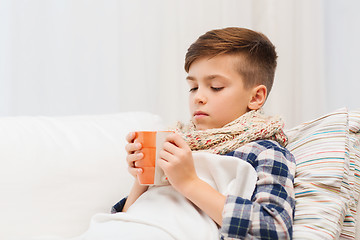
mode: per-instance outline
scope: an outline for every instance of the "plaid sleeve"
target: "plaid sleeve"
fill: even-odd
[[[295,160],[292,154],[287,150],[274,141],[262,140],[247,144],[235,151],[228,154],[229,155],[238,157],[250,163],[255,169],[258,176],[256,186],[253,194],[250,200],[235,196],[229,195],[227,197],[223,212],[223,220],[221,230],[220,228],[221,239],[292,239],[292,233],[293,217],[295,206],[293,181],[295,172]]]
[[[118,212],[122,212],[122,211],[125,205],[127,198],[126,196],[125,198],[124,198],[118,202],[113,206],[112,205],[111,212],[113,214]]]

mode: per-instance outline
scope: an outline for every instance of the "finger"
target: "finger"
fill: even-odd
[[[159,158],[162,160],[166,162],[170,162],[174,161],[174,157],[173,154],[172,154],[169,152],[165,150],[163,150],[159,152]]]
[[[126,141],[130,143],[133,143],[136,137],[136,133],[134,132],[129,132],[126,137]]]
[[[127,163],[128,161],[128,166],[135,166],[135,162],[142,159],[144,156],[145,155],[141,152],[137,152],[139,153],[130,154],[126,157]]]
[[[190,148],[183,138],[180,135],[176,134],[170,134],[163,145],[163,149],[175,155],[177,155],[184,151],[184,150],[189,151],[191,151]]]
[[[176,133],[171,133],[173,134],[169,134],[166,138],[166,141],[169,142],[173,143],[177,146],[181,148],[189,147],[188,146],[188,145],[185,141],[180,135]]]
[[[129,143],[125,145],[125,149],[129,154],[133,153],[137,151],[139,151],[143,148],[142,147],[141,143]]]
[[[129,173],[135,177],[139,174],[142,174],[143,173],[143,169],[142,168],[138,168],[128,167],[128,169]]]
[[[163,150],[172,154],[175,154],[178,148],[173,142],[167,141],[165,142],[164,142],[163,146]]]
[[[166,173],[167,168],[171,165],[171,161],[172,160],[168,161],[169,158],[165,157],[167,156],[163,157],[159,155],[159,158],[157,163],[160,168],[164,171],[165,171],[165,175]]]
[[[165,172],[166,175],[166,169],[169,164],[170,163],[166,162],[168,161],[162,158],[159,158],[159,161],[157,162],[158,166]]]

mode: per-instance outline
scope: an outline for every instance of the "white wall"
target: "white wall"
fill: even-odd
[[[356,72],[360,50],[358,44],[360,31],[356,23],[360,22],[359,15],[356,11],[360,6],[359,1],[313,0],[230,0],[226,1],[216,0],[173,0],[136,0],[132,1],[120,0],[0,0],[0,116],[92,114],[139,110],[149,111],[159,114],[170,124],[179,119],[184,121],[188,119],[187,102],[187,90],[183,66],[186,49],[200,35],[211,29],[232,26],[248,27],[266,33],[277,47],[279,54],[279,64],[274,87],[266,107],[269,112],[283,115],[289,127],[340,107],[360,108],[358,90],[360,86]]]
[[[1,0],[0,15],[0,53],[0,115],[59,115],[114,112],[119,110],[119,90],[118,71],[118,20],[117,1],[108,0],[100,2],[95,0],[87,1],[72,1],[68,0],[60,1],[43,1]]]
[[[351,109],[360,108],[360,76],[359,72],[360,68],[360,13],[359,15],[360,3],[358,0],[349,0],[345,1],[329,0],[325,6],[325,27],[326,71],[326,91],[328,92],[326,109],[330,110],[344,106],[347,106]]]

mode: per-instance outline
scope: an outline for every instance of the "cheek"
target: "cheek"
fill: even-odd
[[[246,113],[247,109],[247,104],[244,98],[237,96],[230,96],[232,97],[227,97],[219,98],[217,102],[216,103],[216,107],[218,110],[219,114],[222,114],[224,118],[225,118],[233,120],[245,113]]]
[[[193,103],[192,97],[190,95],[188,98],[188,103],[189,109],[192,109],[194,104]]]
[[[216,101],[213,102],[214,106],[216,106],[220,111],[224,111],[225,110],[230,106],[238,104],[234,101],[234,99],[225,94],[224,95],[218,96],[216,97]]]

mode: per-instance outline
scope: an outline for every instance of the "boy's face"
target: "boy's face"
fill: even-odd
[[[230,55],[219,55],[212,58],[205,57],[198,59],[192,63],[189,69],[187,80],[190,88],[189,101],[190,112],[197,130],[203,130],[213,128],[220,128],[241,116],[249,110],[249,104],[252,98],[253,92],[253,88],[244,89],[243,80],[241,76],[235,69],[235,63],[242,60],[237,57]]]

